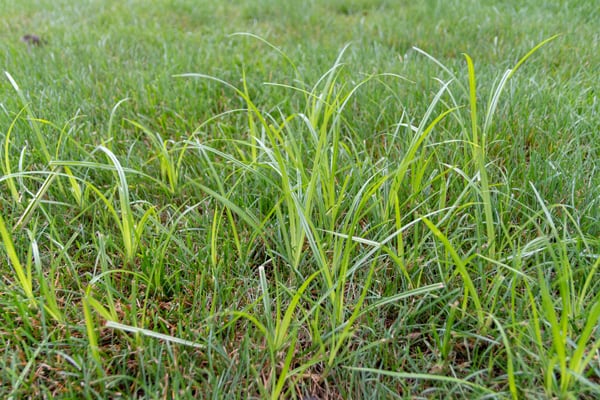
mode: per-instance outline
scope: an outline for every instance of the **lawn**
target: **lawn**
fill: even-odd
[[[0,0],[0,398],[182,398],[267,398],[302,399],[431,398],[594,399],[600,397],[600,34],[600,10],[594,1],[357,0],[249,1],[165,0]],[[40,44],[21,41],[25,34],[39,35]]]

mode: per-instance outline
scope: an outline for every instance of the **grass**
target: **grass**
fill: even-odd
[[[600,255],[598,64],[597,10],[590,1],[521,2],[338,0],[286,4],[272,0],[228,2],[158,1],[151,8],[141,1],[24,1],[17,4],[0,0],[2,73],[0,81],[0,396],[4,398],[552,398],[596,398],[600,393]],[[29,48],[18,39],[29,32],[48,40],[46,46]]]

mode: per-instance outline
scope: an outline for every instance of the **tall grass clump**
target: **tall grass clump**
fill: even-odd
[[[202,74],[181,75],[220,83],[238,95],[246,105],[248,142],[225,139],[225,146],[235,149],[231,154],[202,143],[199,139],[189,142],[189,150],[199,152],[219,190],[198,186],[251,226],[253,238],[267,244],[257,275],[261,307],[234,313],[234,318],[248,319],[264,335],[271,365],[265,389],[275,398],[292,390],[295,377],[318,366],[325,376],[362,351],[350,345],[359,330],[358,321],[380,308],[414,295],[425,295],[446,288],[460,288],[461,324],[473,325],[482,339],[488,337],[492,346],[503,349],[508,393],[514,398],[520,397],[512,328],[503,326],[496,314],[506,312],[493,297],[515,296],[515,290],[530,290],[533,283],[543,291],[529,299],[533,311],[540,304],[551,327],[559,324],[549,317],[552,303],[541,275],[500,261],[515,251],[514,237],[504,238],[497,210],[509,207],[505,182],[491,182],[487,154],[494,115],[505,87],[520,66],[553,37],[539,44],[503,74],[491,92],[482,123],[478,116],[479,99],[473,60],[466,54],[467,78],[465,85],[453,72],[450,81],[443,83],[418,124],[406,119],[398,122],[390,137],[399,145],[391,158],[377,160],[365,159],[364,141],[347,120],[346,108],[360,88],[372,81],[388,80],[390,75],[372,76],[349,88],[341,82],[343,49],[333,66],[313,85],[270,85],[301,96],[305,111],[286,114],[283,107],[267,113],[253,101],[244,79],[241,89],[220,79]],[[592,308],[572,360],[555,341],[568,332],[552,329],[560,372],[567,374],[567,359],[577,375],[582,374],[597,346],[592,334],[596,309]],[[405,238],[410,231],[413,246],[432,246],[439,271],[433,281],[409,270]],[[235,202],[236,193],[243,185],[239,179],[249,179],[271,200],[261,214],[254,214]],[[378,298],[373,282],[384,266],[405,279],[410,289]],[[470,157],[455,159],[453,164],[440,160],[450,142],[436,139],[456,125]],[[445,381],[431,374],[397,372],[351,366],[354,371],[421,380]],[[480,383],[454,377],[446,380],[483,393],[492,393]],[[297,338],[303,324],[309,327],[311,345],[298,347]],[[573,381],[566,377],[548,392],[571,393]],[[231,171],[223,181],[213,157],[225,160]],[[444,348],[448,348],[453,327],[451,321],[443,335]],[[504,279],[515,279],[519,285],[502,288]],[[461,235],[473,235],[474,245],[461,242]],[[449,191],[457,193],[449,203],[444,199]],[[226,190],[230,178],[237,190]],[[428,54],[446,73],[451,71]],[[441,125],[449,116],[456,124]],[[465,93],[453,93],[450,88],[456,86]],[[437,208],[427,208],[433,198]],[[593,353],[583,354],[589,344]],[[522,321],[522,316],[514,315],[510,318]],[[467,98],[467,108],[460,102]]]
[[[385,298],[368,300],[373,289],[371,283],[381,262],[387,263],[385,253],[390,252],[389,243],[404,231],[403,227],[379,240],[371,240],[361,236],[369,235],[361,225],[365,219],[376,217],[378,191],[395,176],[385,173],[380,166],[359,162],[363,156],[352,141],[352,132],[345,119],[344,112],[354,93],[374,77],[370,77],[348,90],[341,82],[343,49],[333,66],[312,86],[271,85],[301,96],[304,101],[304,111],[288,115],[281,109],[268,113],[258,107],[250,97],[245,80],[241,89],[217,78],[200,74],[186,74],[180,76],[216,81],[234,91],[246,104],[249,142],[230,141],[238,154],[249,154],[251,157],[237,157],[210,147],[197,140],[189,145],[189,151],[198,151],[206,161],[219,190],[202,189],[251,225],[257,237],[275,246],[265,254],[265,262],[258,267],[258,278],[263,306],[258,315],[235,313],[236,317],[249,319],[264,334],[271,357],[271,397],[278,398],[287,382],[317,364],[323,365],[326,371],[337,366],[357,328],[357,322],[367,311],[412,296],[424,295],[444,287],[439,283],[423,286]],[[273,200],[262,216],[252,215],[231,200],[235,193],[225,191],[228,182],[220,181],[210,154],[219,156],[233,164],[239,174],[252,176],[251,180],[265,191],[262,195]],[[309,327],[312,344],[306,349],[297,348],[296,339],[303,324]],[[444,114],[420,132],[422,141]],[[307,360],[303,363],[291,365],[298,352]],[[298,281],[297,285],[280,287],[283,280]],[[404,169],[411,165],[411,160],[403,160]],[[413,158],[419,144],[408,155]],[[281,361],[278,357],[283,349],[285,357]],[[359,249],[366,246],[366,253]]]

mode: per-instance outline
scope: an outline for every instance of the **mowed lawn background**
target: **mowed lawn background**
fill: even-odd
[[[0,398],[293,398],[300,399],[427,398],[598,398],[600,394],[600,121],[598,91],[600,87],[599,8],[595,1],[404,1],[400,0],[224,1],[0,0]],[[24,34],[40,35],[40,47],[21,41]]]

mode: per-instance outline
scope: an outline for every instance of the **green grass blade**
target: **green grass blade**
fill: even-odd
[[[49,174],[40,188],[33,198],[30,201],[28,205],[21,216],[18,220],[13,229],[13,230],[17,230],[25,226],[28,222],[36,208],[38,207],[43,197],[50,187],[59,172],[59,169],[53,169]]]
[[[519,395],[515,378],[514,359],[509,340],[500,321],[490,314],[489,316],[495,323],[499,331],[506,351],[506,355],[507,359],[506,363],[509,388],[511,395],[514,400],[519,400]]]
[[[357,367],[352,367],[346,366],[345,368],[352,371],[365,372],[371,373],[377,375],[383,375],[403,380],[408,379],[443,382],[451,383],[456,385],[470,387],[488,395],[497,395],[497,393],[492,390],[478,384],[473,383],[466,380],[450,376],[437,375],[421,373],[412,373],[389,371],[371,368]]]
[[[492,209],[492,203],[486,167],[486,140],[485,136],[479,137],[479,128],[477,112],[477,93],[475,71],[472,59],[468,54],[464,54],[468,68],[470,114],[471,122],[472,148],[473,158],[475,161],[481,184],[480,191],[484,209],[486,233],[487,235],[487,251],[493,259],[496,254],[495,245],[496,247],[496,237],[494,228],[495,224]],[[484,131],[481,135],[485,135]]]
[[[43,135],[38,125],[35,121],[36,119],[34,115],[29,106],[29,103],[22,92],[18,85],[9,72],[5,71],[5,74],[11,85],[17,94],[23,106],[27,113],[28,117],[29,123],[35,134],[37,139],[38,145],[42,153],[45,158],[46,163],[50,162],[52,158],[48,149]]]
[[[19,283],[25,294],[30,300],[34,300],[32,277],[30,271],[26,271],[23,267],[17,255],[11,235],[5,224],[4,219],[0,213],[0,236],[6,252],[16,275]]]
[[[286,356],[274,389],[271,395],[271,399],[274,400],[279,399],[284,386],[286,382],[290,376],[288,373],[293,360],[294,356],[296,352],[296,344],[297,338],[296,336],[292,336]]]
[[[448,238],[426,217],[422,217],[421,219],[444,246],[445,248],[450,254],[453,260],[467,290],[466,292],[471,294],[470,298],[474,303],[478,321],[480,325],[484,325],[484,318],[482,306],[476,289],[464,262],[450,242]]]
[[[3,145],[4,154],[2,168],[5,176],[10,176],[12,172],[10,159],[9,154],[11,136],[16,124],[20,117],[23,112],[25,112],[25,108],[21,108],[21,109],[13,119],[8,129],[4,138],[4,147]],[[13,201],[16,205],[20,200],[20,196],[15,184],[14,179],[10,178],[5,180],[9,188]]]
[[[124,324],[117,322],[108,320],[104,325],[108,328],[138,334],[176,344],[202,349],[207,348],[203,344],[178,338],[171,335],[164,334],[150,330],[129,325]]]

